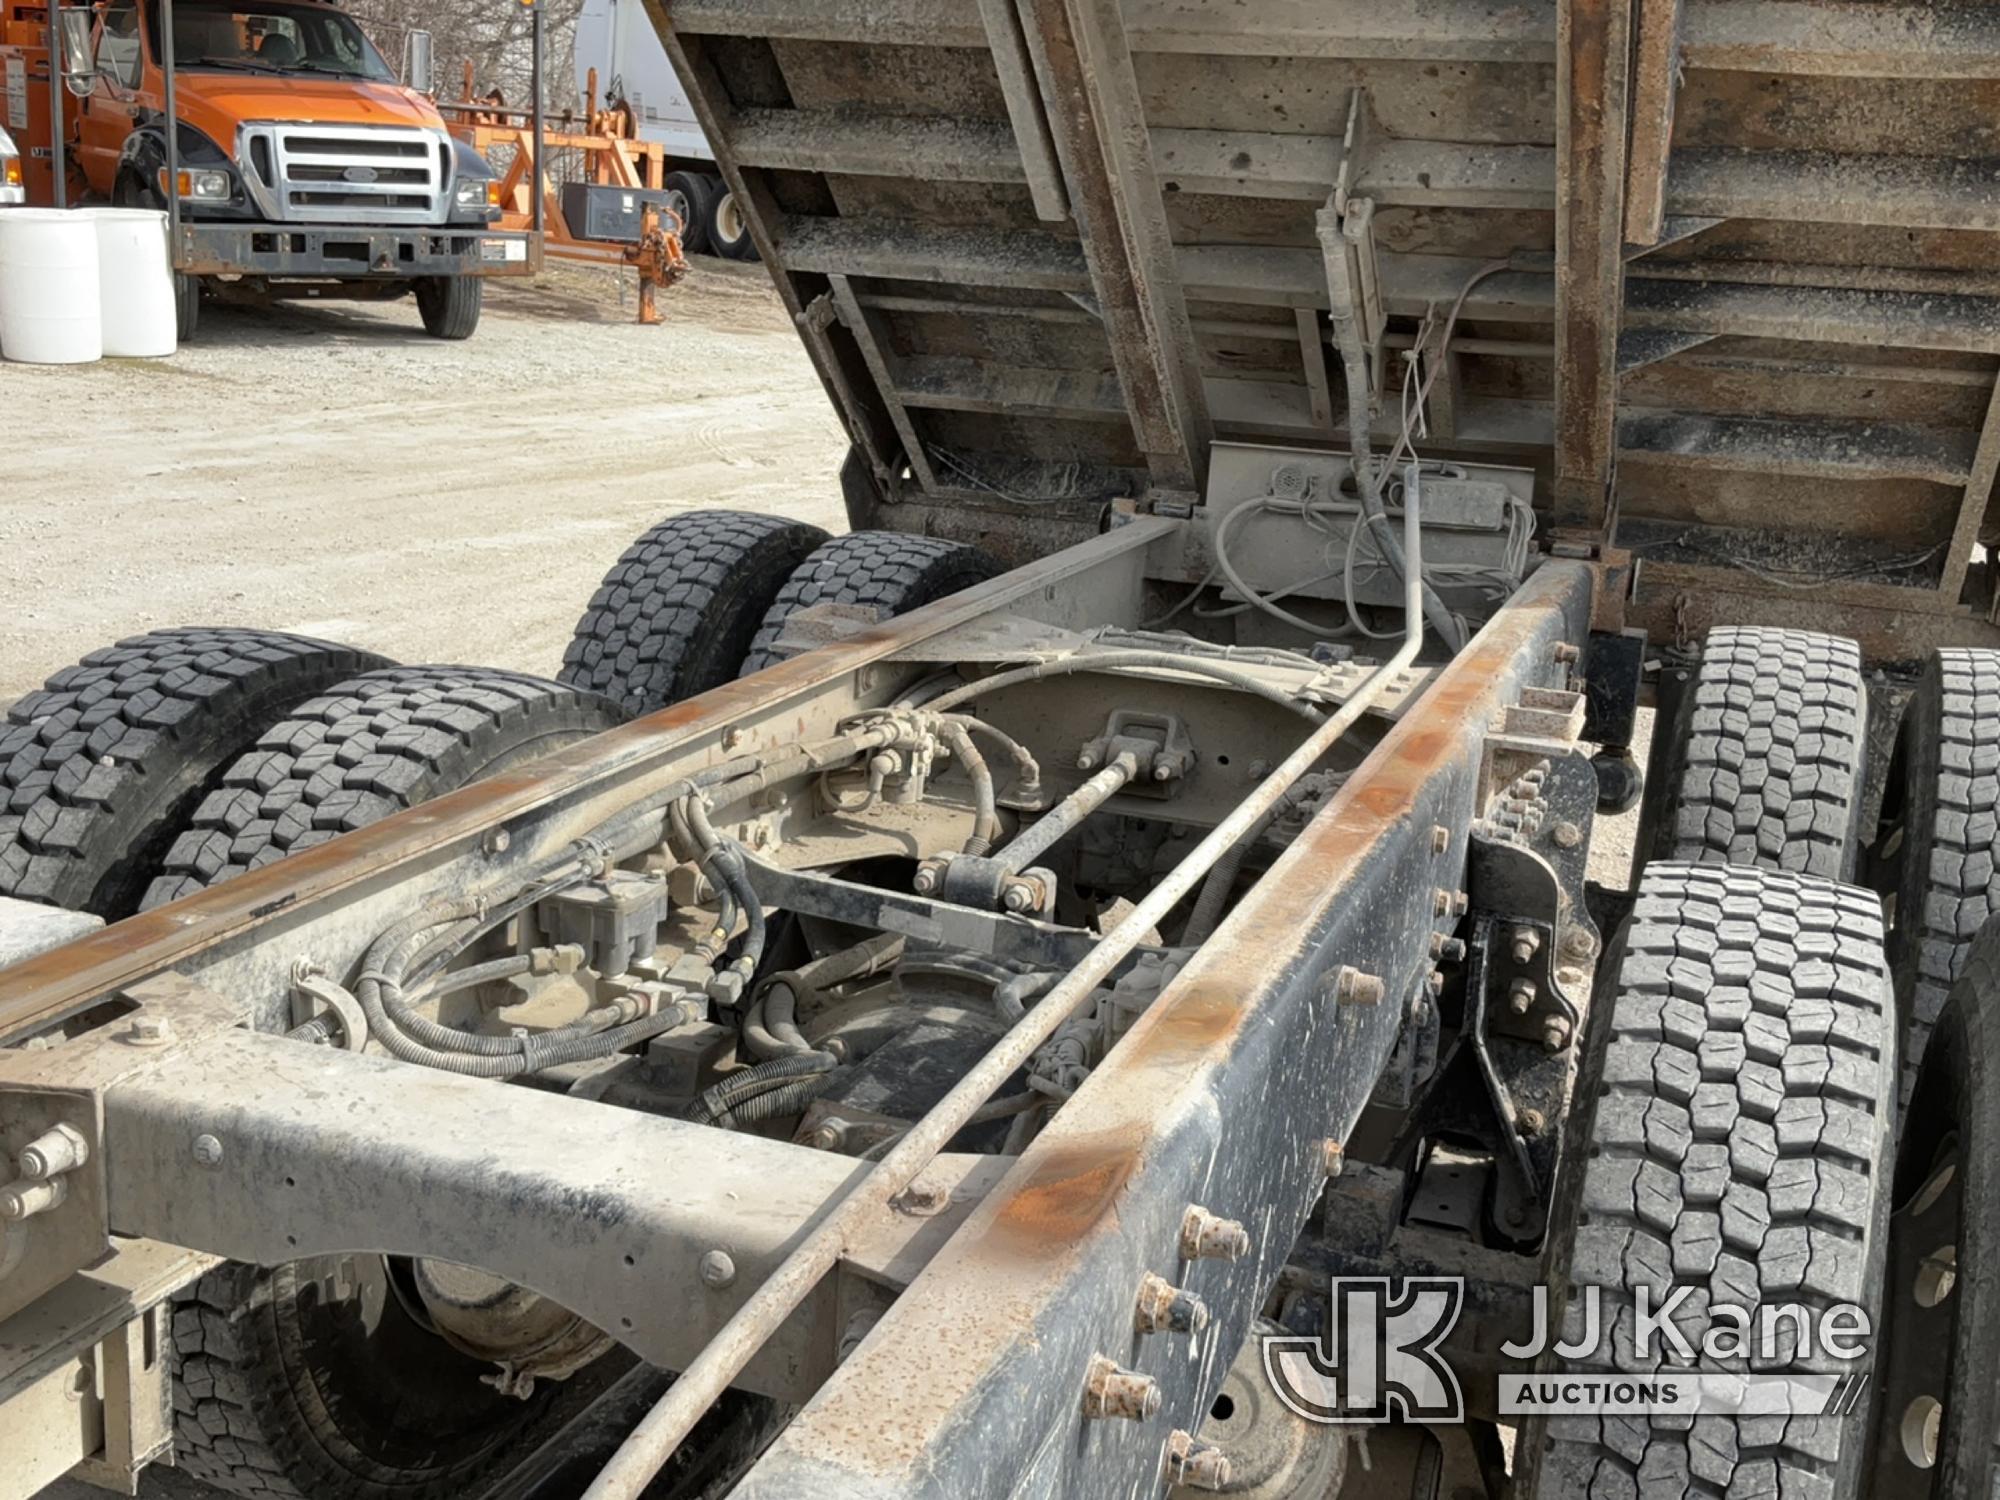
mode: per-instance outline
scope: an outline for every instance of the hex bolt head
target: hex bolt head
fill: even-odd
[[[1180,1251],[1184,1260],[1215,1259],[1233,1261],[1241,1259],[1251,1251],[1251,1241],[1247,1229],[1239,1222],[1218,1217],[1199,1205],[1191,1205],[1185,1213],[1180,1236]]]
[[[1465,914],[1469,908],[1469,895],[1463,891],[1451,892],[1450,907],[1451,914],[1461,916]]]
[[[1220,1448],[1199,1441],[1186,1431],[1177,1429],[1170,1436],[1167,1447],[1167,1480],[1172,1486],[1204,1492],[1220,1492],[1230,1486],[1231,1462]]]
[[[1152,779],[1157,782],[1164,782],[1170,780],[1174,773],[1174,768],[1169,764],[1163,761],[1154,766],[1152,772]]]
[[[1382,977],[1361,971],[1353,966],[1342,966],[1336,976],[1334,990],[1337,1001],[1344,1004],[1379,1004],[1385,996],[1386,987]]]
[[[1532,979],[1522,977],[1515,980],[1509,988],[1509,1004],[1511,1012],[1516,1015],[1524,1015],[1532,1008],[1538,995],[1538,984]]]
[[[1583,837],[1581,829],[1574,822],[1562,821],[1557,823],[1552,831],[1552,837],[1557,846],[1566,850],[1574,849],[1581,844]]]
[[[1570,642],[1557,642],[1553,648],[1553,658],[1556,663],[1563,665],[1573,665],[1580,660],[1581,652],[1579,647]]]
[[[1449,851],[1450,843],[1450,833],[1446,825],[1434,825],[1431,834],[1431,847],[1434,854],[1441,855]]]
[[[737,1271],[734,1261],[728,1253],[719,1249],[713,1249],[703,1253],[698,1262],[698,1273],[704,1285],[714,1290],[724,1290],[734,1283]]]
[[[1433,969],[1426,978],[1425,985],[1428,994],[1434,999],[1441,996],[1445,987],[1445,978],[1441,971]]]
[[[482,840],[482,849],[489,855],[497,855],[506,851],[511,846],[511,836],[505,828],[497,828],[489,831]]]
[[[1345,1156],[1343,1143],[1333,1139],[1328,1139],[1322,1142],[1322,1163],[1325,1176],[1330,1179],[1336,1179],[1341,1176],[1344,1169]]]
[[[142,1046],[162,1046],[172,1041],[174,1034],[170,1019],[164,1015],[141,1014],[134,1017],[129,1027],[124,1034],[124,1040],[133,1045]]]
[[[1564,933],[1562,944],[1564,954],[1581,959],[1590,956],[1596,949],[1596,941],[1589,929],[1579,926],[1570,926]]]
[[[1132,1420],[1149,1420],[1158,1414],[1163,1396],[1156,1381],[1149,1377],[1123,1368],[1106,1356],[1094,1355],[1089,1366],[1083,1402],[1083,1414],[1089,1419],[1120,1418]]]
[[[213,1169],[220,1165],[224,1156],[224,1149],[218,1138],[211,1134],[204,1133],[196,1137],[192,1146],[192,1155],[197,1164],[205,1168]]]
[[[89,1159],[89,1146],[85,1137],[69,1124],[59,1124],[21,1149],[18,1158],[19,1170],[24,1177],[31,1179],[53,1178],[84,1164]]]
[[[1087,771],[1094,770],[1097,765],[1097,758],[1095,754],[1087,750],[1078,755],[1076,762],[1077,769]]]
[[[922,895],[930,895],[935,893],[941,885],[942,872],[938,863],[929,860],[920,865],[913,878],[913,888],[916,893]]]
[[[1462,963],[1467,955],[1467,945],[1464,940],[1455,938],[1445,940],[1439,956],[1449,963]]]
[[[1147,1272],[1142,1280],[1135,1312],[1135,1326],[1140,1333],[1169,1332],[1184,1334],[1198,1334],[1207,1326],[1210,1314],[1206,1305],[1199,1297],[1172,1284],[1156,1274]]]
[[[1542,940],[1539,932],[1531,928],[1516,927],[1511,934],[1511,954],[1517,964],[1526,965],[1532,962],[1540,949]]]
[[[1539,1136],[1546,1127],[1546,1119],[1542,1112],[1533,1108],[1527,1108],[1520,1114],[1518,1123],[1522,1135],[1531,1138]]]
[[[1433,909],[1435,915],[1441,917],[1450,914],[1453,902],[1453,897],[1451,891],[1441,888],[1434,890]]]
[[[1035,908],[1035,894],[1025,883],[1011,883],[1005,887],[1002,896],[1003,905],[1007,911],[1017,914],[1029,912]]]
[[[1551,1017],[1543,1028],[1542,1039],[1545,1050],[1551,1054],[1560,1053],[1568,1043],[1571,1033],[1568,1021],[1560,1017]]]

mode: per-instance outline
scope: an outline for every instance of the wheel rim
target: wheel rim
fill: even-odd
[[[725,194],[717,205],[715,216],[718,235],[727,242],[734,243],[743,237],[745,228],[741,214],[734,200],[734,194]]]
[[[690,205],[686,194],[678,190],[667,190],[664,199],[665,206],[680,221],[678,233],[685,235],[688,231],[690,223]]]

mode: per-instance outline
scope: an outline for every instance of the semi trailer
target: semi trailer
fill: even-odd
[[[1279,0],[681,0],[649,11],[721,174],[848,432],[845,536],[776,515],[677,510],[612,560],[554,678],[382,658],[282,632],[184,627],[101,647],[12,707],[1,743],[0,1470],[18,1495],[68,1470],[125,1493],[156,1462],[240,1496],[1289,1497],[1974,1496],[1995,1486],[1994,1021],[2000,991],[2000,644],[1987,542],[2000,433],[1987,96],[2000,74],[2000,11],[1774,0],[1394,0],[1302,6]],[[1630,878],[1592,868],[1612,816],[1638,817]]]

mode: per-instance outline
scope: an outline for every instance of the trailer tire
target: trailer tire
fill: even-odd
[[[559,676],[566,683],[608,696],[636,715],[676,703],[733,679],[763,621],[793,572],[828,536],[822,528],[779,516],[727,511],[696,511],[665,519],[643,534],[608,572],[576,627]]]
[[[168,852],[143,904],[147,910],[327,840],[623,722],[626,715],[601,696],[537,677],[490,668],[423,666],[386,668],[351,678],[298,705],[288,717],[268,728],[227,770],[194,812]]]
[[[711,213],[712,179],[703,173],[673,172],[664,177],[663,188],[668,205],[682,220],[680,235],[683,252],[690,255],[707,253],[710,249],[709,224]]]
[[[713,195],[706,219],[707,238],[714,253],[724,259],[746,262],[760,258],[746,218],[737,204],[734,193],[719,179],[715,179]]]
[[[1937,1018],[1981,929],[2000,908],[2000,652],[1953,648],[1932,654],[1904,711],[1887,787],[1874,858],[1876,887],[1893,901],[1889,951],[1903,1022],[1903,1095],[1906,1101]]]
[[[769,609],[742,664],[741,675],[749,675],[795,653],[778,644],[791,615],[817,605],[836,604],[872,611],[876,620],[898,616],[995,576],[1001,568],[988,554],[973,545],[887,531],[861,531],[835,538],[817,549],[791,574]]]
[[[1858,645],[1847,639],[1804,631],[1729,626],[1710,631],[1696,678],[1683,697],[1648,834],[1639,846],[1656,859],[1759,866],[1841,880],[1853,879],[1861,842],[1861,820],[1866,774],[1867,698]]]
[[[197,1480],[255,1500],[444,1500],[475,1491],[478,1477],[514,1460],[534,1434],[536,1409],[479,1382],[494,1367],[461,1354],[424,1329],[388,1294],[373,1324],[343,1314],[344,1301],[323,1295],[337,1268],[314,1261],[268,1269],[230,1262],[205,1276],[174,1302],[176,1461]],[[146,903],[157,905],[369,823],[623,721],[612,703],[552,682],[488,668],[416,667],[367,672],[306,703],[233,765],[180,839]],[[378,1258],[347,1273],[350,1286],[385,1263]]]
[[[415,280],[415,298],[425,331],[435,338],[454,341],[468,339],[477,329],[482,312],[484,279],[476,276],[454,275],[421,277]]]
[[[91,653],[12,705],[0,730],[0,894],[91,913],[113,922],[133,913],[177,833],[223,774],[269,725],[307,698],[354,674],[387,664],[384,658],[346,646],[283,633],[229,628],[183,628],[150,632]]]
[[[1692,1287],[1677,1324],[1699,1348],[1701,1308],[1791,1302],[1819,1309],[1852,1302],[1878,1317],[1886,1258],[1896,1084],[1893,1013],[1879,905],[1870,893],[1815,878],[1746,867],[1654,863],[1643,872],[1631,918],[1593,1006],[1590,1049],[1580,1064],[1573,1128],[1551,1207],[1551,1224],[1575,1226],[1551,1256],[1551,1306],[1568,1309],[1564,1337],[1580,1335],[1583,1305],[1570,1303],[1571,1289],[1603,1288],[1601,1328],[1623,1325],[1623,1346],[1559,1365],[1564,1371],[1647,1374],[1669,1366],[1631,1348],[1631,1314],[1639,1287],[1649,1288],[1653,1307],[1679,1287]],[[1852,1500],[1868,1463],[1866,1411],[1839,1417],[1531,1417],[1516,1454],[1528,1471],[1515,1492],[1546,1500],[1754,1493]],[[1744,1369],[1743,1359],[1699,1352],[1695,1370]],[[1799,1368],[1847,1371],[1817,1346]]]

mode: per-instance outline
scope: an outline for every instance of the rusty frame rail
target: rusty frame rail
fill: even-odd
[[[1557,646],[1582,639],[1591,603],[1587,568],[1547,565],[1440,676],[1064,1108],[735,1492],[743,1500],[884,1500],[888,1497],[1142,1494],[1162,1479],[1172,1430],[1195,1431],[1326,1180],[1327,1144],[1348,1139],[1394,1046],[1408,999],[1430,973],[1429,939],[1456,919],[1434,916],[1434,892],[1459,889],[1478,798],[1485,737],[1525,689],[1562,683]],[[1157,1420],[1090,1421],[1082,1400],[1090,1362],[1098,1354],[1154,1379],[1164,1396]],[[1134,1300],[1148,1272],[1197,1294],[1216,1314],[1192,1351],[1184,1338],[1135,1332]],[[1184,1215],[1195,1205],[1252,1227],[1250,1253],[1240,1260],[1186,1259],[1180,1246]],[[1339,1003],[1331,979],[1345,965],[1384,977],[1385,997],[1376,1004]],[[994,1464],[991,1445],[964,1440],[967,1433],[1003,1434],[1022,1464]],[[1453,830],[1441,852],[1435,827]]]

